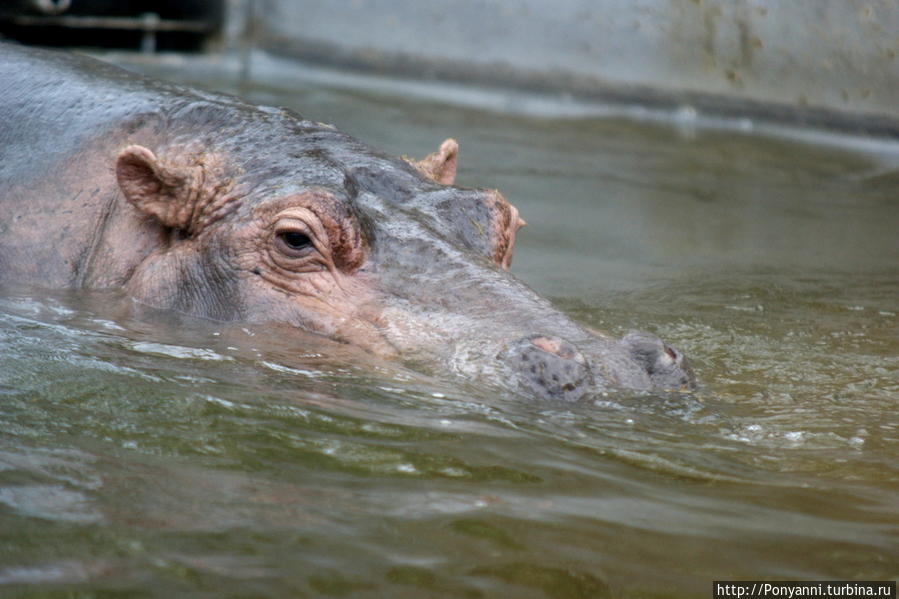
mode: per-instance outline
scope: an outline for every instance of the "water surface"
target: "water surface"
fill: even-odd
[[[267,329],[232,327],[139,311],[113,292],[69,293],[9,288],[0,299],[0,594],[21,597],[79,591],[85,596],[336,597],[706,597],[714,579],[896,579],[899,575],[899,220],[899,148],[811,144],[739,132],[609,118],[537,118],[302,82],[248,90],[252,101],[290,106],[309,118],[329,122],[387,152],[421,157],[451,135],[462,145],[459,184],[501,189],[531,225],[520,233],[512,271],[583,323],[619,334],[635,328],[653,331],[691,355],[703,387],[687,397],[610,393],[576,406],[542,405],[329,348],[298,343]]]

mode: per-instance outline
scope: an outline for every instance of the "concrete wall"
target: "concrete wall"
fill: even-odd
[[[899,121],[899,0],[272,0],[255,0],[256,42],[270,51],[311,61],[376,72],[514,86],[610,99],[712,103],[731,100],[799,109],[806,108]]]

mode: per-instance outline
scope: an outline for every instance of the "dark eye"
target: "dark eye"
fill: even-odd
[[[288,248],[294,251],[304,250],[312,245],[310,238],[304,233],[292,231],[287,231],[285,232],[279,233],[278,237],[286,246]]]

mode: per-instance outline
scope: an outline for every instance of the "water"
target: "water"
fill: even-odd
[[[899,219],[899,150],[887,146],[810,144],[741,132],[607,118],[535,118],[318,85],[250,90],[253,101],[290,106],[396,154],[423,156],[450,135],[462,144],[460,184],[500,188],[531,224],[520,233],[512,271],[583,323],[619,334],[633,328],[650,329],[691,355],[703,388],[690,397],[611,393],[588,405],[565,406],[528,403],[326,347],[310,346],[298,365],[295,342],[265,328],[230,327],[138,311],[114,292],[48,293],[26,288],[6,290],[0,302],[0,590],[3,596],[416,597],[709,597],[712,579],[896,579],[899,575]]]

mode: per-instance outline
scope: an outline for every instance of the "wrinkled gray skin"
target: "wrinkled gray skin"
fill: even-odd
[[[572,401],[604,388],[689,390],[694,380],[682,355],[648,333],[633,333],[620,340],[583,329],[507,272],[515,232],[521,224],[516,211],[497,192],[449,186],[455,171],[455,143],[448,140],[436,154],[417,164],[378,153],[330,126],[305,120],[287,110],[249,105],[233,97],[194,90],[144,78],[84,57],[0,44],[0,282],[21,282],[59,288],[122,288],[139,303],[219,321],[284,324],[379,354],[434,365],[437,370],[494,382],[532,397]]]

